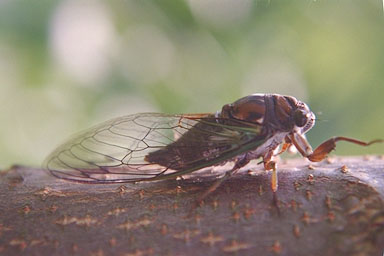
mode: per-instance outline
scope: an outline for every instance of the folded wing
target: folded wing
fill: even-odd
[[[54,176],[64,179],[88,183],[120,183],[163,179],[177,176],[220,163],[255,148],[264,142],[266,138],[262,133],[262,126],[230,119],[215,118],[212,114],[170,115],[154,113],[145,113],[121,117],[108,121],[76,135],[71,139],[56,149],[47,159],[44,165]]]

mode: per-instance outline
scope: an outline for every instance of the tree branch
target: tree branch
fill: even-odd
[[[195,199],[213,183],[217,174],[227,167],[219,167],[213,172],[205,171],[178,181],[174,180],[122,185],[94,185],[73,183],[55,179],[42,170],[17,166],[0,173],[0,255],[67,255],[73,253],[84,255],[219,255],[227,254],[254,255],[382,255],[384,248],[384,156],[368,156],[364,157],[338,157],[319,163],[311,164],[303,159],[281,160],[279,164],[279,189],[277,193],[278,207],[273,202],[273,195],[270,189],[270,174],[262,171],[260,165],[252,164],[225,182],[205,200],[204,204],[193,210]]]

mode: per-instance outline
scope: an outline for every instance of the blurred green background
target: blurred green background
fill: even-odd
[[[133,113],[151,111],[177,113],[200,112],[215,112],[225,104],[252,93],[269,92],[292,95],[308,103],[320,120],[307,136],[314,147],[332,135],[343,135],[368,140],[384,137],[384,15],[382,2],[377,0],[300,1],[202,0],[116,1],[78,0],[60,1],[42,0],[36,1],[0,0],[0,168],[15,164],[40,165],[45,156],[72,133],[113,117]],[[375,145],[367,149],[341,142],[337,149],[336,154],[384,154],[384,145]]]

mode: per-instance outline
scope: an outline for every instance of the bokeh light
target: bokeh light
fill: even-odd
[[[376,0],[350,1],[223,0],[103,1],[94,0],[32,1],[19,0],[9,1],[2,0],[0,6],[0,166],[5,168],[13,164],[39,166],[48,153],[73,133],[110,118],[131,113],[152,111],[176,113],[199,112],[215,112],[225,104],[252,93],[276,93],[293,95],[307,102],[320,120],[307,136],[314,147],[330,136],[343,135],[366,140],[383,138],[384,82],[384,32],[383,28],[384,18],[382,2]],[[357,154],[384,154],[383,144],[362,148],[341,143],[335,152],[340,155]]]

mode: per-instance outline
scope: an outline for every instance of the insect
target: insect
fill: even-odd
[[[75,136],[52,152],[45,162],[46,168],[55,176],[62,179],[86,183],[121,183],[159,180],[179,177],[203,168],[222,164],[229,161],[235,162],[233,168],[227,171],[225,175],[215,183],[209,191],[213,191],[225,179],[231,176],[253,159],[262,158],[265,170],[272,170],[271,187],[274,192],[278,190],[277,169],[274,157],[283,152],[291,146],[296,148],[301,155],[314,162],[322,161],[335,147],[337,141],[346,141],[363,146],[367,146],[382,140],[367,142],[345,137],[335,137],[328,139],[313,151],[304,134],[315,125],[315,115],[306,104],[291,96],[285,96],[277,94],[254,94],[242,98],[231,104],[224,105],[221,110],[215,113],[199,114],[185,114],[175,115],[155,113],[143,113],[119,117],[98,125]]]

